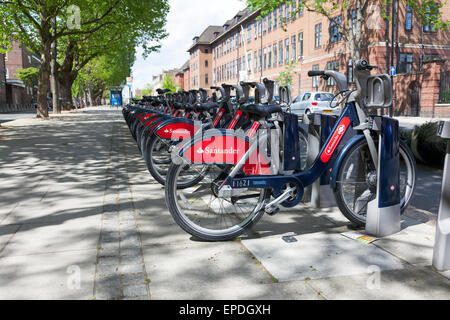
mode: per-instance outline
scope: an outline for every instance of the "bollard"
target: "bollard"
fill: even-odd
[[[445,122],[440,122],[438,134],[443,139],[448,140],[446,154],[443,177],[441,200],[438,219],[436,226],[436,233],[433,260],[433,265],[438,271],[450,270],[450,121]]]
[[[378,168],[377,177],[377,195],[375,200],[369,202],[367,210],[366,228],[366,232],[377,237],[385,237],[397,233],[401,231],[401,216],[400,193],[400,172],[399,137],[399,122],[393,118],[375,116],[370,124],[371,130],[378,132],[379,136]]]

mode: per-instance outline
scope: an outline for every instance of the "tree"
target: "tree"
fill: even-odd
[[[15,76],[24,83],[29,86],[34,86],[38,84],[39,74],[39,69],[32,67],[28,68],[22,69],[18,69]]]
[[[148,96],[152,95],[153,91],[153,87],[150,83],[146,84],[144,89],[141,90],[141,92],[142,96]]]
[[[299,1],[299,5],[291,12],[292,16],[302,10],[307,10],[324,16],[328,19],[335,30],[335,34],[342,38],[346,43],[352,57],[353,61],[361,59],[361,53],[367,46],[367,38],[363,34],[372,28],[371,24],[375,20],[367,18],[372,14],[378,14],[382,17],[389,21],[389,17],[386,10],[392,2],[392,0],[382,0],[382,4],[385,9],[385,12],[376,12],[374,0],[345,0],[341,1],[325,0],[305,0]],[[411,7],[413,12],[421,19],[424,24],[431,24],[438,28],[447,29],[450,24],[449,20],[444,22],[441,10],[443,6],[442,2],[437,3],[433,0],[406,0],[406,3]],[[254,10],[260,10],[261,17],[266,16],[283,4],[291,5],[297,1],[287,0],[246,0],[248,6]],[[335,18],[341,13],[341,22]]]
[[[293,82],[293,75],[297,74],[298,73],[294,71],[297,65],[297,63],[293,61],[286,65],[286,66],[284,71],[280,73],[278,80],[279,81],[281,86],[291,86]]]
[[[163,89],[167,89],[171,90],[170,93],[175,93],[177,89],[174,81],[170,75],[168,74],[167,73],[164,79],[162,85]]]
[[[126,33],[128,25],[133,25],[141,37],[133,39],[143,42],[144,50],[148,48],[145,43],[157,38],[162,29],[154,26],[164,26],[168,7],[167,0],[149,0],[145,1],[125,0],[106,0],[102,1],[88,0],[72,0],[70,7],[67,0],[49,0],[45,1],[25,0],[12,0],[4,1],[0,0],[0,45],[7,46],[13,40],[18,40],[33,52],[40,57],[41,65],[39,74],[38,97],[38,117],[48,118],[47,96],[50,72],[51,47],[54,42],[60,39],[73,37],[77,41],[84,41],[106,27],[122,27]],[[56,32],[52,32],[52,23],[57,19]],[[110,34],[111,38],[116,35]],[[156,22],[148,22],[152,20]]]
[[[67,109],[71,108],[72,102],[70,89],[79,71],[91,61],[97,57],[103,55],[107,55],[112,56],[116,54],[126,58],[130,65],[135,61],[134,50],[136,46],[143,45],[145,55],[153,51],[158,50],[160,46],[157,42],[167,35],[164,30],[165,17],[168,9],[167,0],[152,0],[150,1],[140,2],[137,11],[131,13],[114,12],[114,17],[115,23],[105,25],[95,32],[87,35],[71,35],[62,39],[61,52],[60,57],[61,65],[59,70],[58,77],[61,87],[61,92],[63,99],[63,107]],[[123,52],[129,52],[128,56]],[[149,47],[148,43],[153,43]],[[91,17],[85,17],[86,20]]]

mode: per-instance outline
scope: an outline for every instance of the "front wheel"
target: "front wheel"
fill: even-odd
[[[228,194],[220,194],[219,187],[226,178],[230,169],[230,166],[208,165],[203,164],[197,165],[190,165],[191,170],[204,171],[204,166],[208,167],[207,173],[199,183],[189,188],[179,188],[179,179],[183,180],[183,166],[173,164],[170,168],[167,176],[166,193],[166,203],[175,222],[186,232],[200,239],[207,241],[226,241],[235,239],[259,221],[264,214],[265,203],[270,196],[269,190],[255,189],[236,189]]]
[[[346,218],[356,225],[361,227],[366,224],[367,210],[368,203],[372,201],[376,198],[377,186],[377,172],[370,153],[366,139],[362,140],[351,148],[345,157],[339,169],[337,176],[337,184],[334,193],[339,208]],[[401,212],[403,213],[408,206],[414,193],[416,185],[416,164],[414,156],[408,146],[402,141],[400,141],[400,186]]]

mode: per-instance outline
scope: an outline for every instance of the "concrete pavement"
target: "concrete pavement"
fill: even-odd
[[[347,221],[333,205],[331,194],[325,190],[324,197],[329,206],[318,211],[303,205],[273,217],[266,216],[249,234],[234,242],[218,243],[200,242],[182,231],[173,221],[165,205],[163,188],[152,179],[119,111],[102,107],[74,113],[65,113],[48,121],[32,119],[15,121],[0,129],[0,193],[0,299],[386,299],[450,299],[450,280],[430,268],[434,234],[433,222],[424,212],[433,215],[435,204],[433,199],[419,200],[404,218],[402,232],[366,245],[344,237],[340,234],[349,230]],[[437,185],[438,173],[431,177],[426,173],[430,183]],[[297,242],[285,243],[283,236],[292,236]],[[427,194],[425,186],[420,196],[426,198]]]

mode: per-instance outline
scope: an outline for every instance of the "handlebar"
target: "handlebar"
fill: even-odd
[[[309,71],[308,74],[309,77],[321,76],[325,76],[325,71]]]

